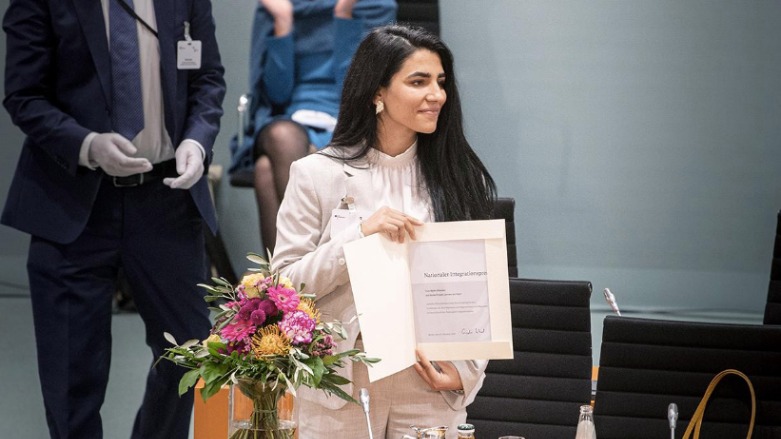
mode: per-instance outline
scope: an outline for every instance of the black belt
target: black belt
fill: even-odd
[[[133,187],[160,180],[167,177],[174,177],[178,176],[175,159],[170,160],[153,165],[153,169],[149,172],[120,177],[107,175],[106,176],[112,183],[116,187]]]

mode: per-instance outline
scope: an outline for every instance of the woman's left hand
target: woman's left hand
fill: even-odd
[[[427,358],[419,349],[415,349],[418,360],[414,365],[414,368],[424,381],[426,381],[432,390],[441,391],[452,391],[463,390],[463,384],[457,370],[453,364],[449,361],[437,362],[436,366],[431,362]]]

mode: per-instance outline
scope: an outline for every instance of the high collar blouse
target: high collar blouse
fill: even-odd
[[[434,218],[432,212],[430,198],[423,178],[421,174],[417,156],[417,143],[413,143],[406,151],[396,156],[390,156],[376,149],[370,149],[367,156],[375,198],[374,211],[385,205],[425,222],[432,222]]]

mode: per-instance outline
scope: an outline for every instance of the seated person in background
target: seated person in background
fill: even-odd
[[[396,3],[392,0],[260,0],[254,22],[250,73],[253,99],[250,109],[251,121],[245,131],[245,145],[231,144],[233,161],[230,172],[254,166],[254,186],[260,221],[260,234],[264,248],[273,250],[276,236],[276,216],[288,181],[290,164],[314,150],[322,148],[330,141],[336,120],[343,79],[355,49],[366,32],[376,26],[395,20]]]
[[[437,36],[418,29],[392,25],[373,30],[359,46],[345,80],[338,120],[330,147],[297,161],[291,166],[289,187],[279,210],[277,244],[271,266],[296,284],[305,283],[308,292],[314,292],[321,313],[344,322],[347,339],[339,342],[338,352],[363,347],[348,271],[342,246],[363,236],[378,234],[399,242],[415,238],[415,229],[425,222],[487,219],[491,214],[495,191],[494,181],[466,139],[463,131],[462,114],[454,73],[452,53]],[[360,387],[367,388],[372,396],[371,423],[375,439],[399,439],[412,425],[424,427],[448,425],[447,439],[455,439],[457,425],[466,419],[466,406],[472,402],[483,382],[486,361],[443,361],[433,365],[420,351],[415,366],[369,384],[366,366],[349,363],[341,373],[353,382],[342,388],[357,400]],[[336,435],[342,439],[356,439],[368,437],[361,406],[304,387],[297,392],[299,438],[324,439]],[[332,218],[335,209],[347,208],[368,214],[361,223],[357,214],[354,222],[338,222]]]

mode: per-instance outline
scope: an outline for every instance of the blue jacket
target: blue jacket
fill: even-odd
[[[375,27],[390,23],[395,19],[397,6],[395,0],[362,0],[356,3],[353,13],[353,18],[359,22],[360,38],[352,38],[353,26],[333,17],[334,0],[293,0],[294,10],[294,29],[291,36],[283,38],[273,38],[273,17],[261,6],[257,7],[253,24],[250,57],[250,91],[252,99],[249,111],[250,117],[244,131],[243,144],[238,145],[238,136],[234,136],[230,143],[232,161],[229,172],[250,168],[254,165],[252,152],[256,136],[264,126],[277,116],[282,115],[288,116],[298,108],[317,110],[336,116],[341,92],[341,85],[349,63],[341,60],[350,60],[362,36]],[[269,44],[277,46],[294,45],[295,60],[293,64],[296,70],[285,77],[277,73],[270,78],[265,69],[270,50]]]

